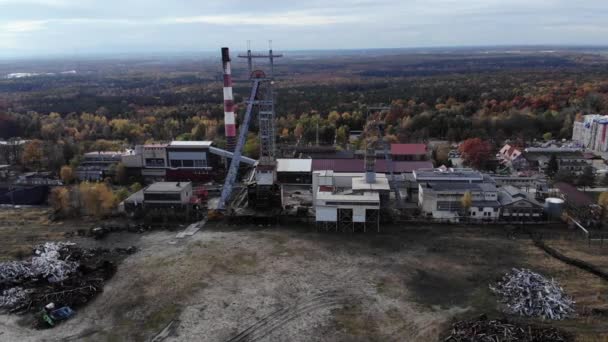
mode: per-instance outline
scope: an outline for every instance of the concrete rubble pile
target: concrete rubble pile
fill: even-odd
[[[59,282],[64,280],[73,272],[78,268],[78,263],[67,259],[62,259],[61,253],[67,251],[68,247],[74,245],[70,243],[46,243],[35,249],[33,258],[27,261],[13,261],[4,263],[0,263],[0,285],[7,285],[21,282],[25,279],[32,278],[41,278],[46,279],[50,282]]]
[[[8,310],[12,310],[16,308],[20,308],[25,303],[29,301],[29,295],[31,291],[25,290],[20,287],[15,287],[2,291],[0,294],[0,308],[4,308]]]
[[[116,270],[115,262],[120,260],[126,255],[136,252],[136,247],[124,248],[117,248],[113,250],[100,248],[92,249],[85,249],[77,247],[72,243],[46,243],[35,248],[32,257],[27,260],[0,263],[0,311],[13,312],[38,312],[43,308],[51,303],[57,307],[64,307],[77,308],[85,304],[102,291],[105,281],[112,277]]]
[[[563,290],[555,280],[550,280],[537,273],[527,269],[520,269],[514,268],[511,272],[507,273],[495,286],[490,285],[490,289],[498,296],[500,301],[505,305],[505,311],[512,314],[516,314],[529,317],[542,317],[543,319],[560,320],[573,316],[575,312],[574,307],[575,302],[570,297],[565,294]]]
[[[573,336],[554,328],[548,328],[530,325],[520,324],[500,319],[489,321],[485,315],[475,320],[461,321],[453,324],[451,334],[443,341],[448,342],[510,342],[514,341],[539,342],[545,342],[549,341],[556,342],[566,342],[573,341]]]

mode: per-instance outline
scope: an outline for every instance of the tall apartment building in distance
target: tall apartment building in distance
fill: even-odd
[[[572,139],[573,141],[590,150],[597,152],[608,152],[608,115],[593,114],[589,115],[585,115],[583,122],[574,122],[573,127],[573,134]]]

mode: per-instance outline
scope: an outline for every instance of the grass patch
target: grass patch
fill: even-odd
[[[356,304],[342,307],[333,311],[334,318],[337,329],[350,336],[367,341],[384,341],[376,320],[368,315],[364,314],[361,306]]]
[[[375,284],[376,290],[378,294],[391,298],[400,298],[406,295],[405,286],[399,282],[392,278],[387,277],[383,277]]]
[[[144,322],[143,326],[145,330],[152,332],[157,332],[164,328],[170,322],[176,318],[177,318],[181,310],[181,307],[174,303],[170,303],[153,312],[148,316]]]

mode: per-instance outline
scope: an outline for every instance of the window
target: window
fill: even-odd
[[[205,167],[206,165],[205,160],[194,160],[194,166],[197,167]]]
[[[171,160],[170,165],[171,163],[171,167],[181,167],[182,165],[182,164],[181,160]]]
[[[146,166],[153,167],[164,167],[165,165],[164,159],[160,158],[146,158],[145,161]]]
[[[182,161],[183,167],[194,167],[194,161],[192,160],[184,160]]]

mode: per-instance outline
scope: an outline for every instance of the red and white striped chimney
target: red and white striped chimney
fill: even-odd
[[[234,105],[232,85],[231,66],[230,61],[229,48],[223,47],[221,50],[222,54],[223,70],[223,78],[224,84],[223,88],[224,104],[224,115],[225,133],[227,144],[227,151],[234,151],[236,144],[236,124],[234,110]]]

